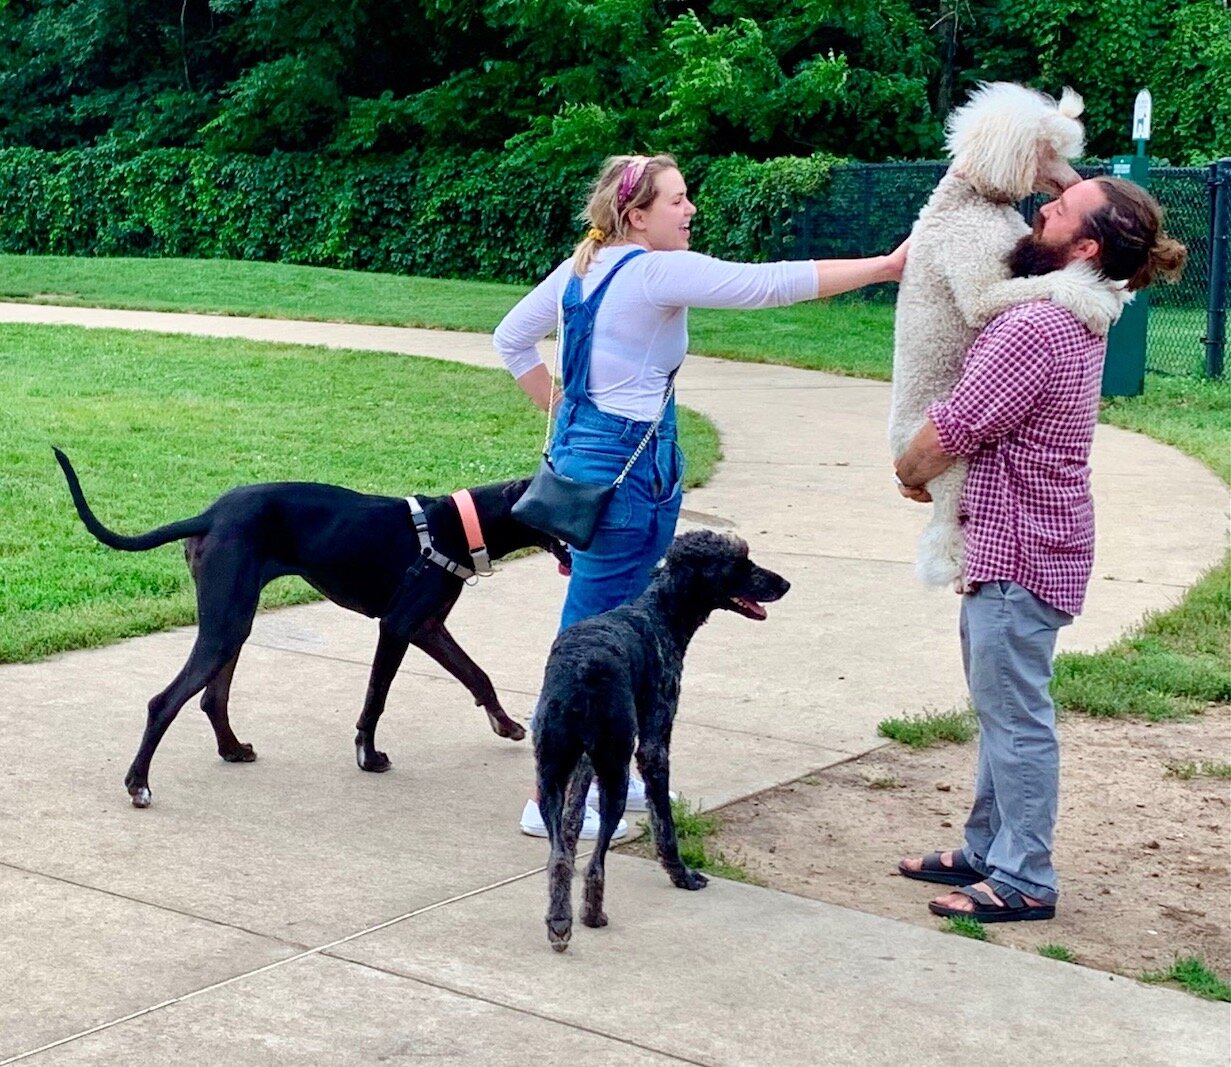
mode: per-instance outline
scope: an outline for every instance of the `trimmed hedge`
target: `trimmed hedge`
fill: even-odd
[[[521,144],[506,152],[421,157],[417,154],[342,160],[317,154],[217,155],[198,150],[170,149],[128,154],[109,148],[49,152],[25,148],[0,150],[0,251],[21,254],[245,259],[439,277],[462,277],[525,282],[539,279],[570,251],[581,230],[576,216],[602,157],[582,152],[570,159],[542,158],[533,144]],[[756,161],[732,157],[712,161],[700,175],[690,173],[701,215],[697,248],[730,258],[763,259],[783,254],[781,226],[795,204],[823,188],[834,160],[826,157]]]

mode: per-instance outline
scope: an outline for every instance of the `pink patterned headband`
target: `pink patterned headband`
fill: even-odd
[[[620,180],[617,192],[617,209],[622,208],[630,198],[640,181],[650,160],[647,156],[633,156],[626,165]]]

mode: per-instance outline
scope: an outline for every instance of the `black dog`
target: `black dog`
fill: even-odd
[[[742,539],[696,530],[675,539],[650,587],[635,602],[578,622],[561,633],[550,651],[540,701],[535,744],[541,807],[550,842],[548,936],[553,948],[563,952],[572,934],[571,880],[586,794],[594,773],[599,780],[601,827],[585,880],[581,921],[592,928],[607,925],[603,908],[605,855],[626,803],[629,763],[636,742],[637,766],[645,782],[650,821],[659,859],[675,886],[696,891],[708,884],[704,876],[686,869],[680,859],[669,797],[669,744],[679,696],[684,653],[693,635],[715,609],[730,610],[757,621],[767,618],[762,604],[784,597],[790,584],[778,574],[753,564]]]
[[[197,589],[198,635],[188,660],[168,687],[149,701],[145,735],[124,780],[135,807],[150,805],[149,768],[157,744],[184,704],[204,688],[201,705],[215,732],[219,756],[232,763],[255,760],[253,747],[236,739],[229,722],[228,700],[231,681],[243,642],[249,637],[261,589],[274,578],[296,574],[338,605],[381,620],[379,638],[355,741],[357,763],[363,771],[386,771],[391,765],[385,754],[376,750],[373,738],[393,679],[410,643],[423,650],[467,687],[499,736],[521,741],[526,730],[504,712],[488,676],[462,650],[444,625],[470,571],[455,572],[439,562],[472,560],[457,506],[449,496],[419,500],[434,557],[429,559],[415,532],[407,499],[363,494],[320,483],[274,483],[242,486],[225,493],[200,514],[133,537],[108,530],[92,513],[68,458],[55,450],[81,521],[98,540],[118,550],[143,551],[180,539]],[[491,560],[532,545],[548,549],[565,565],[569,558],[566,546],[514,519],[509,511],[528,485],[528,480],[482,486],[470,491]]]

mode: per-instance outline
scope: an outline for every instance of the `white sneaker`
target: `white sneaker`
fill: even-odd
[[[546,838],[548,834],[538,804],[532,800],[527,800],[520,821],[520,828],[522,833],[533,837]],[[592,840],[597,839],[601,823],[599,813],[593,808],[587,805],[582,828],[579,837],[583,840]],[[627,836],[628,830],[627,823],[624,819],[620,819],[612,836],[612,840],[619,840]]]
[[[624,810],[634,812],[644,812],[648,810],[647,806],[645,786],[644,781],[635,774],[630,773],[626,805]],[[600,804],[597,780],[593,780],[587,798],[587,805],[591,808],[598,810]],[[678,799],[678,793],[669,790],[669,796],[672,801]]]

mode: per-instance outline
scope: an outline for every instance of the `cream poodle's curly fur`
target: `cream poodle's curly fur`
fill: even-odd
[[[1058,103],[1037,91],[1009,83],[982,84],[947,123],[947,147],[954,162],[917,218],[897,300],[890,438],[894,457],[900,456],[925,420],[928,405],[948,396],[959,378],[965,354],[983,326],[1008,307],[1046,298],[1064,305],[1095,332],[1105,335],[1131,295],[1082,262],[1048,275],[1011,280],[1006,262],[1010,250],[1029,229],[1013,204],[1035,191],[1060,192],[1055,175],[1068,171],[1070,183],[1077,177],[1063,161],[1081,153],[1083,146],[1082,99],[1067,88]],[[963,554],[958,508],[966,467],[963,460],[927,484],[934,501],[933,515],[920,540],[916,570],[927,584],[943,585],[962,582]]]

